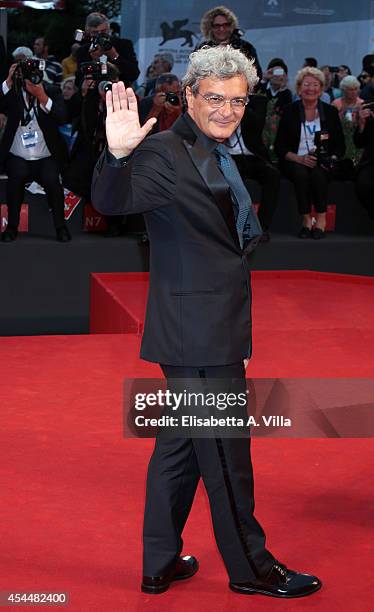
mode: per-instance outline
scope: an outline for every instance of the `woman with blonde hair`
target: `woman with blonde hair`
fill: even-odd
[[[224,6],[217,6],[205,12],[201,20],[200,27],[203,38],[202,42],[197,46],[196,50],[204,46],[229,45],[240,50],[247,57],[254,60],[254,65],[260,80],[262,77],[262,71],[258,59],[255,47],[247,41],[242,39],[240,31],[237,16],[231,10]]]
[[[324,75],[319,69],[311,67],[305,67],[296,74],[296,92],[300,99],[285,108],[280,121],[275,143],[275,150],[279,159],[281,170],[294,184],[299,211],[303,219],[299,237],[320,239],[325,236],[328,188],[329,176],[333,159],[343,157],[345,150],[344,136],[337,109],[332,106],[321,101],[320,97],[324,87]],[[314,228],[311,210],[313,203],[316,211],[316,222]]]

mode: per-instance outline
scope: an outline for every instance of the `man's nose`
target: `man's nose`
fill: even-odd
[[[225,100],[223,105],[218,109],[220,114],[225,117],[226,117],[230,116],[233,112],[232,106],[230,100]]]

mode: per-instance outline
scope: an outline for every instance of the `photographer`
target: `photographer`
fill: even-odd
[[[33,45],[34,53],[36,57],[45,61],[45,67],[44,71],[46,80],[51,83],[55,85],[60,85],[62,81],[63,75],[62,64],[58,62],[57,58],[49,53],[49,43],[44,36],[41,36],[36,38]]]
[[[302,238],[322,239],[325,235],[327,199],[330,174],[334,159],[343,157],[345,150],[344,136],[337,109],[319,100],[324,86],[324,74],[319,70],[308,66],[298,72],[296,78],[296,92],[300,99],[285,108],[280,121],[275,143],[275,150],[279,158],[281,170],[294,184],[299,211],[303,218],[302,227],[298,235]],[[313,201],[316,211],[316,225],[312,229],[311,205]]]
[[[118,68],[120,79],[128,86],[139,77],[139,73],[138,64],[131,40],[110,36],[110,23],[106,16],[97,12],[93,12],[87,16],[83,43],[77,53],[77,60],[78,68],[83,62],[98,61],[104,54],[107,58],[107,60]],[[80,87],[83,78],[78,74],[76,80],[77,87]]]
[[[52,211],[57,240],[64,242],[72,239],[64,221],[64,194],[59,178],[60,170],[67,158],[67,150],[63,138],[58,129],[58,125],[65,123],[65,108],[60,90],[47,83],[42,83],[43,67],[38,60],[28,59],[11,66],[7,79],[3,82],[0,93],[0,111],[4,113],[8,119],[3,138],[0,145],[0,162],[4,162],[8,176],[7,187],[8,225],[2,236],[4,243],[17,239],[21,205],[23,200],[25,184],[33,180],[37,181],[45,190],[49,207]]]
[[[263,141],[263,131],[266,119],[267,99],[262,95],[251,95],[245,109],[241,124],[232,135],[228,142],[229,151],[236,163],[240,174],[243,178],[256,180],[261,186],[262,191],[260,207],[258,217],[263,231],[260,242],[268,242],[270,238],[270,226],[277,206],[280,183],[280,171],[271,163],[268,152]]]
[[[172,54],[168,53],[156,53],[153,60],[146,70],[146,80],[136,89],[136,95],[140,98],[155,94],[155,89],[157,78],[163,74],[171,72],[174,64],[174,59]]]
[[[266,71],[264,75],[263,80],[260,85],[259,92],[264,93],[268,99],[274,101],[274,110],[281,115],[283,108],[292,102],[292,93],[288,86],[288,68],[283,59],[279,58],[273,58],[269,63]]]
[[[200,27],[204,40],[198,46],[196,50],[204,46],[230,45],[234,48],[239,49],[249,59],[254,59],[254,66],[257,72],[257,76],[262,79],[262,71],[258,59],[255,47],[247,41],[242,39],[236,15],[230,10],[222,5],[206,11],[201,20]]]
[[[374,101],[361,106],[358,112],[358,124],[354,136],[354,142],[357,147],[364,149],[361,159],[358,165],[358,170],[356,182],[356,190],[359,198],[362,204],[366,209],[371,219],[374,219]]]
[[[74,96],[75,102],[80,104],[80,112],[76,127],[76,138],[71,151],[69,165],[63,176],[64,186],[76,194],[90,201],[91,182],[94,168],[99,157],[106,145],[105,127],[106,111],[105,98],[106,90],[112,82],[119,82],[119,69],[110,63],[105,65],[106,73],[102,73],[104,69],[100,62],[91,62],[87,64],[82,64],[80,77],[83,79],[80,92]],[[108,227],[107,236],[114,237],[121,236],[123,229],[123,216],[106,217]]]
[[[158,77],[155,87],[156,94],[142,99],[139,105],[139,109],[140,121],[142,125],[151,117],[156,117],[158,120],[151,133],[160,132],[170,128],[182,112],[182,104],[179,78],[175,75],[170,73],[166,73]]]

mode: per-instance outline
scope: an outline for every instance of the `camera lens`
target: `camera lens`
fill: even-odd
[[[170,103],[171,105],[178,106],[179,104],[179,96],[176,94],[171,92],[167,92],[166,95],[166,101]]]

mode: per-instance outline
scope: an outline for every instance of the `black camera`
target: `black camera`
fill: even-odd
[[[232,33],[229,41],[231,46],[236,49],[240,49],[242,45],[242,40],[241,40],[244,34],[245,33],[241,30],[237,28],[238,29],[234,29]]]
[[[328,146],[329,140],[329,132],[322,130],[315,132],[315,136],[314,141],[316,148],[314,155],[316,156],[317,160],[317,164],[327,170],[331,170],[335,167],[337,162],[337,158],[329,154]]]
[[[95,51],[100,48],[103,52],[107,51],[111,49],[113,45],[110,36],[106,34],[97,34],[99,35],[92,36],[90,41],[91,43],[89,48],[89,52]]]
[[[43,72],[45,68],[45,60],[29,58],[27,59],[19,60],[17,63],[17,68],[15,74],[16,78],[18,77],[22,82],[27,79],[32,83],[36,85],[43,81]]]
[[[111,49],[113,45],[111,37],[107,34],[104,33],[96,34],[92,36],[87,35],[83,30],[79,29],[75,31],[74,40],[80,43],[90,43],[89,52],[95,51],[100,48],[103,52],[107,51]]]
[[[107,77],[108,69],[107,64],[102,62],[96,61],[89,62],[82,62],[79,67],[78,71],[82,75],[83,79],[91,79],[98,82],[103,81]]]
[[[165,101],[170,103],[170,104],[174,106],[178,106],[180,104],[180,100],[178,95],[174,93],[170,92],[167,92],[166,95]]]

